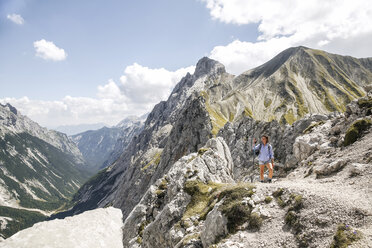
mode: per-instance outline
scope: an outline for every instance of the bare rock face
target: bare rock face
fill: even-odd
[[[308,129],[311,133],[303,135],[297,137],[293,145],[293,153],[298,162],[304,160],[312,154],[317,150],[322,149],[328,149],[330,142],[327,138],[328,133],[331,126],[331,122],[329,121],[325,123],[323,120],[319,122],[315,122],[311,123]]]
[[[128,215],[150,186],[165,174],[175,162],[183,156],[196,151],[201,147],[212,137],[210,116],[205,107],[205,99],[199,95],[200,90],[210,83],[226,74],[218,62],[206,58],[201,60],[196,69],[198,73],[193,75],[187,74],[175,87],[168,100],[157,104],[148,116],[142,131],[139,135],[134,137],[131,142],[117,161],[98,176],[95,181],[82,187],[74,199],[77,203],[73,209],[62,215],[69,215],[97,207],[111,204],[122,209],[124,217]]]
[[[201,234],[201,238],[203,246],[204,247],[208,247],[211,245],[216,243],[220,237],[224,237],[228,234],[227,223],[228,222],[226,216],[225,216],[218,210],[219,204],[216,204],[212,211],[209,213],[206,219],[204,226],[204,228]]]
[[[200,233],[202,229],[202,225],[181,226],[181,224],[195,222],[198,216],[191,216],[191,219],[185,217],[184,215],[190,203],[191,197],[185,190],[185,183],[196,179],[202,183],[214,182],[217,183],[233,183],[232,174],[233,167],[232,160],[228,147],[222,138],[218,137],[208,141],[205,146],[200,149],[198,153],[192,153],[179,159],[166,174],[150,187],[140,201],[130,213],[124,223],[124,230],[129,230],[125,234],[123,239],[124,247],[134,247],[140,243],[142,247],[182,247],[182,239],[186,236],[191,234]]]
[[[0,243],[0,247],[15,248],[20,248],[24,247],[33,248],[47,247],[51,248],[72,247],[101,247],[122,248],[121,236],[123,235],[122,224],[122,214],[120,210],[111,207],[109,208],[101,208],[90,211],[62,220],[57,220],[41,222],[34,225],[34,226],[21,231]]]
[[[217,135],[224,138],[229,147],[232,154],[234,165],[234,173],[235,179],[249,180],[250,170],[254,170],[257,168],[253,165],[257,163],[257,158],[252,151],[252,140],[254,136],[258,139],[263,135],[268,135],[272,146],[276,163],[281,168],[276,172],[280,174],[280,170],[289,170],[296,167],[296,163],[304,157],[310,155],[314,148],[306,141],[298,140],[297,145],[296,143],[297,137],[303,134],[306,128],[313,123],[317,123],[329,118],[323,115],[310,115],[296,122],[292,125],[281,126],[278,122],[274,121],[270,122],[256,121],[249,117],[245,117],[234,123],[227,123],[221,131]],[[314,139],[318,139],[316,136]]]

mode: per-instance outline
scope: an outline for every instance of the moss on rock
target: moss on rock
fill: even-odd
[[[208,148],[200,148],[198,151],[198,155],[202,156],[207,150],[208,152]]]
[[[368,99],[359,99],[358,102],[357,101],[359,107],[362,108],[372,108],[372,99],[370,98]]]
[[[266,202],[264,203],[268,203],[267,204],[271,202],[273,198],[269,196],[266,196],[264,201]]]
[[[364,131],[368,129],[372,124],[372,121],[368,119],[360,119],[362,120],[358,120],[351,124],[350,126],[346,132],[344,140],[344,146],[347,146],[354,143],[358,138],[362,137]]]
[[[185,181],[184,190],[191,196],[191,200],[186,209],[183,215],[182,220],[186,220],[192,216],[198,216],[204,220],[208,212],[212,210],[215,203],[217,189],[221,187],[222,185],[214,183],[205,184],[199,181],[195,180]]]
[[[243,204],[243,199],[249,197],[250,197],[254,194],[252,185],[238,185],[238,186],[224,190],[219,195],[219,199],[223,199],[224,197],[224,201],[219,209],[227,218],[228,222],[227,227],[230,233],[236,232],[237,228],[241,225],[247,221],[250,221],[251,217],[251,213],[252,209],[248,204]]]
[[[252,185],[247,183],[234,185],[228,184],[223,184],[210,182],[206,184],[196,180],[185,181],[184,190],[192,197],[181,219],[181,223],[193,216],[197,216],[199,220],[205,220],[208,213],[214,208],[215,204],[223,199],[223,202],[219,208],[219,210],[228,218],[228,224],[227,224],[229,232],[235,232],[237,227],[250,220],[251,216],[251,209],[249,205],[243,203],[243,199],[251,196],[254,194]],[[259,220],[253,220],[258,224]],[[252,226],[257,225],[252,222]]]
[[[315,122],[310,124],[303,132],[305,134],[310,133],[313,129],[314,128],[318,126],[322,125],[326,122],[322,121],[318,121],[320,122]]]

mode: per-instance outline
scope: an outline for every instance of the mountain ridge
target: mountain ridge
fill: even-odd
[[[285,51],[260,67],[254,68],[238,76],[228,74],[221,63],[204,57],[198,62],[194,74],[187,74],[175,87],[167,100],[156,105],[148,116],[143,129],[132,141],[115,163],[103,170],[91,181],[84,185],[74,197],[74,207],[69,211],[54,217],[77,214],[86,210],[112,205],[122,210],[124,219],[130,221],[139,214],[138,220],[154,222],[147,227],[146,235],[151,232],[151,236],[147,236],[145,248],[153,242],[165,247],[179,241],[178,237],[170,235],[175,240],[168,240],[166,244],[161,243],[166,237],[161,234],[154,234],[155,226],[164,227],[161,221],[167,221],[160,216],[170,216],[166,209],[176,209],[178,219],[187,206],[188,195],[181,194],[182,208],[173,207],[176,202],[164,203],[163,195],[176,196],[173,190],[168,192],[163,184],[168,184],[165,175],[173,171],[173,166],[181,160],[190,166],[190,177],[195,174],[200,178],[207,178],[206,174],[225,169],[217,161],[220,153],[202,156],[209,149],[215,149],[206,144],[215,138],[222,138],[237,147],[229,147],[235,154],[239,153],[234,162],[236,168],[231,172],[225,171],[232,179],[240,180],[238,176],[253,172],[244,170],[244,161],[249,161],[251,155],[245,156],[240,154],[250,148],[245,136],[248,128],[247,120],[258,119],[250,122],[255,135],[269,129],[278,131],[281,135],[272,134],[284,151],[278,153],[278,172],[283,177],[296,168],[298,161],[292,150],[297,138],[311,125],[333,118],[338,118],[338,113],[347,110],[347,104],[366,94],[365,87],[370,86],[371,71],[363,66],[358,59],[335,55],[329,55],[324,52],[303,47],[299,47]],[[192,165],[194,160],[208,165],[209,171],[198,172]],[[225,132],[231,123],[239,124],[243,133]],[[142,212],[147,203],[142,201],[159,201],[159,204],[150,205],[146,213]],[[175,220],[169,220],[173,225]],[[220,146],[225,147],[222,141]]]
[[[358,192],[371,182],[365,172],[371,167],[372,155],[370,151],[372,94],[366,92],[372,81],[369,59],[360,59],[332,54],[304,47],[287,49],[263,65],[236,76],[229,74],[221,63],[205,57],[198,61],[194,74],[187,73],[175,87],[167,100],[157,104],[148,116],[140,133],[134,136],[118,159],[84,184],[74,196],[70,210],[50,217],[55,218],[73,215],[92,209],[111,206],[120,208],[123,214],[124,230],[123,243],[125,247],[208,247],[212,245],[227,247],[243,242],[247,246],[307,246],[312,243],[320,247],[329,246],[338,233],[337,226],[342,222],[371,234],[371,228],[362,221],[372,214],[371,206],[366,204],[371,197],[363,190],[357,203],[351,201],[344,205],[327,198],[337,191],[317,192],[312,185],[322,185],[320,189],[341,186],[348,192]],[[252,137],[258,137],[264,133],[269,134],[275,157],[275,174],[279,188],[266,186],[259,183],[249,184],[248,181],[258,182],[256,159],[251,151]],[[272,239],[263,241],[270,234]],[[301,186],[305,182],[309,187]],[[343,196],[340,201],[348,199]]]

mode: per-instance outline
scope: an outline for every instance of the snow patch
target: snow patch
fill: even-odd
[[[46,247],[51,248],[74,247],[79,247],[83,248],[88,247],[104,248],[108,247],[113,248],[123,248],[122,237],[123,233],[122,232],[123,223],[122,218],[122,213],[120,209],[110,207],[108,208],[103,208],[87,211],[81,214],[72,217],[68,217],[62,220],[56,220],[41,222],[36,224],[32,227],[21,231],[0,243],[0,247],[15,248],[35,248]]]

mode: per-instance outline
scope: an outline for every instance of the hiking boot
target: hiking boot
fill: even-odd
[[[261,183],[264,183],[264,180],[260,180]]]
[[[268,181],[270,183],[272,183],[272,179],[269,178]]]

